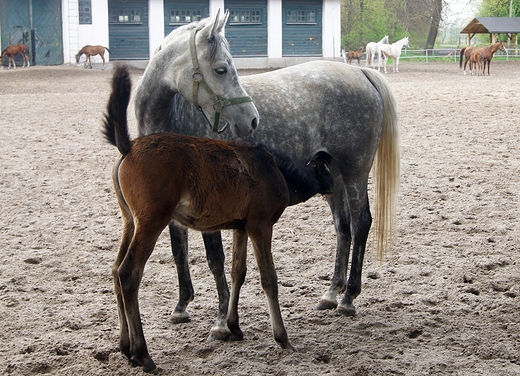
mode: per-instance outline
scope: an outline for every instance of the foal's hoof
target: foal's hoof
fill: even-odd
[[[283,343],[279,343],[279,345],[283,348],[281,349],[292,351],[296,351],[296,350],[291,344],[289,341],[287,341]]]
[[[171,315],[170,320],[173,324],[184,323],[190,322],[191,320],[189,313],[186,311],[178,312],[174,311]]]
[[[338,305],[336,300],[329,300],[322,298],[319,302],[316,307],[317,310],[324,310],[331,309],[335,309]]]
[[[348,316],[355,316],[356,312],[356,308],[355,307],[353,304],[341,304],[337,306],[337,312],[343,315]]]
[[[147,373],[158,374],[158,369],[155,364],[151,358],[140,360],[139,361],[136,357],[132,357],[128,360],[133,367],[137,367],[141,366],[143,371]]]
[[[225,327],[218,326],[214,326],[210,331],[207,341],[209,342],[218,341],[227,341],[231,337],[231,333],[229,329]]]

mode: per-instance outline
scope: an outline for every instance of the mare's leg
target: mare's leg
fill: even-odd
[[[396,73],[400,71],[398,69],[399,61],[400,57],[396,57],[394,61],[395,69],[395,71]]]
[[[170,239],[172,247],[172,251],[176,266],[179,284],[179,298],[176,306],[171,316],[171,321],[174,323],[190,322],[190,318],[189,314],[186,310],[187,305],[194,299],[194,290],[191,279],[188,261],[188,230],[184,227],[178,225],[172,221],[169,224]]]
[[[233,247],[231,277],[232,284],[230,301],[229,302],[229,311],[227,319],[227,324],[232,334],[232,340],[243,340],[243,333],[239,327],[238,306],[240,290],[245,280],[246,273],[247,269],[246,265],[247,255],[247,241],[248,237],[246,231],[237,230],[233,230]]]
[[[345,315],[355,315],[356,311],[353,301],[361,293],[361,281],[364,256],[369,232],[372,222],[372,217],[370,212],[367,188],[367,184],[368,176],[365,176],[362,180],[357,182],[357,186],[352,183],[352,185],[347,185],[347,193],[350,212],[352,241],[352,258],[349,277],[347,283],[347,289],[343,298],[336,310]]]
[[[252,228],[249,225],[247,231],[253,245],[255,255],[257,262],[261,280],[261,284],[267,299],[268,307],[270,315],[273,334],[276,341],[282,348],[294,350],[294,347],[290,344],[286,330],[284,326],[278,299],[278,289],[277,276],[271,253],[272,225],[268,224],[260,224]]]
[[[335,185],[334,194],[328,197],[327,201],[331,209],[334,220],[334,223],[337,236],[337,245],[334,272],[329,289],[321,298],[317,306],[317,310],[331,309],[335,309],[338,304],[336,299],[337,295],[343,293],[346,289],[346,276],[351,244],[350,221],[349,209],[347,201],[346,192],[344,188],[343,181],[335,178]]]
[[[209,341],[216,340],[226,340],[230,338],[231,333],[226,325],[226,321],[228,310],[230,295],[228,286],[224,270],[225,257],[222,242],[221,231],[216,232],[202,234],[206,250],[206,254],[209,266],[215,280],[219,299],[219,309],[215,323],[211,329],[208,339]]]
[[[337,189],[332,197],[327,200],[332,210],[337,236],[337,247],[334,273],[329,290],[321,299],[318,305],[317,309],[330,309],[336,307],[336,298],[337,294],[345,291],[345,295],[337,306],[337,311],[347,316],[355,315],[356,311],[353,301],[359,294],[361,290],[361,278],[364,255],[369,232],[372,221],[369,206],[367,188],[368,176],[360,177],[362,173],[351,175],[356,177],[356,181],[350,181],[345,178],[345,184],[335,184],[336,187],[345,186],[346,191]],[[346,283],[346,278],[351,242],[352,244],[352,259],[348,281]],[[348,177],[349,175],[345,173],[344,176]]]

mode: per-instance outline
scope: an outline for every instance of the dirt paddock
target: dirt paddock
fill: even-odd
[[[275,227],[273,251],[279,279],[280,299],[285,325],[296,352],[282,351],[273,340],[265,299],[251,251],[248,262],[248,275],[240,297],[240,317],[245,339],[239,342],[206,342],[217,311],[217,297],[199,233],[190,232],[192,274],[197,296],[188,308],[193,321],[175,326],[168,320],[177,298],[177,280],[166,231],[161,237],[147,265],[140,293],[141,313],[150,353],[164,375],[419,375],[442,374],[469,375],[520,375],[520,275],[519,190],[520,62],[493,62],[490,77],[464,76],[455,63],[401,64],[399,74],[386,74],[397,98],[402,131],[402,171],[396,250],[392,260],[379,265],[370,246],[366,256],[362,292],[356,301],[358,315],[346,318],[333,311],[317,311],[314,307],[331,282],[336,242],[331,216],[322,197],[288,209]],[[141,375],[142,370],[130,367],[118,350],[118,321],[110,269],[118,249],[122,223],[111,183],[111,165],[118,152],[101,138],[100,125],[109,90],[111,71],[61,66],[0,71],[0,250],[0,373],[18,375],[44,374],[61,375]],[[225,232],[225,240],[229,265],[230,236]],[[135,83],[143,71],[132,71]]]

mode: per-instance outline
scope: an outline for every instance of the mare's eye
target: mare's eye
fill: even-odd
[[[215,71],[218,75],[223,75],[227,73],[227,68],[225,67],[219,67],[221,68],[216,68]]]

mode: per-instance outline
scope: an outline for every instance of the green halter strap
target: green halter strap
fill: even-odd
[[[203,87],[213,99],[213,107],[215,111],[215,118],[213,126],[210,128],[215,132],[220,133],[225,130],[228,124],[226,124],[222,129],[218,129],[220,119],[220,115],[222,111],[226,106],[253,101],[250,96],[240,97],[229,99],[224,98],[216,94],[208,85],[200,69],[197,58],[195,42],[196,35],[199,30],[198,28],[194,28],[191,33],[190,40],[190,48],[193,67],[193,83],[192,102],[204,115],[209,124],[209,121],[203,111],[198,102],[198,95],[199,85]]]

